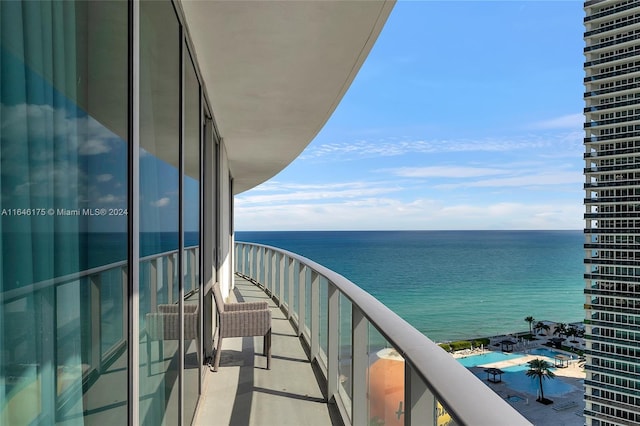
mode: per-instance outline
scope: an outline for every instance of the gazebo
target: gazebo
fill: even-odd
[[[559,354],[554,357],[555,368],[567,368],[569,364],[569,357],[565,355]]]
[[[512,341],[508,339],[507,339],[500,341],[501,347],[501,351],[506,352],[511,352],[513,351],[515,342]]]
[[[487,380],[494,383],[498,383],[501,382],[501,376],[504,372],[501,370],[497,368],[487,368],[483,370],[487,373]]]

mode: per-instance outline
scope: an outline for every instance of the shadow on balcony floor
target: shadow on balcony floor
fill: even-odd
[[[250,301],[267,300],[271,306],[273,319],[272,362],[271,370],[266,370],[266,358],[262,355],[262,337],[224,338],[219,370],[217,373],[206,371],[203,394],[194,423],[201,426],[220,425],[334,425],[330,411],[330,406],[326,403],[310,362],[291,324],[264,292],[246,280],[236,277],[234,295],[237,301]]]

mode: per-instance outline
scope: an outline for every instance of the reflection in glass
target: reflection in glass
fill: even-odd
[[[0,182],[2,214],[0,224],[0,295],[0,424],[125,424],[127,417],[127,344],[122,325],[127,322],[122,282],[127,256],[127,4],[123,2],[60,2],[0,2]]]
[[[319,288],[320,295],[319,300],[320,300],[319,313],[319,338],[320,354],[325,361],[326,366],[326,356],[328,349],[328,318],[327,314],[328,310],[328,282],[326,278],[322,277],[319,280],[320,287]]]
[[[351,416],[352,382],[352,303],[341,293],[339,297],[339,329],[338,372],[339,376],[338,385],[338,390],[344,404]]]
[[[183,192],[184,242],[185,248],[183,256],[184,270],[185,317],[184,322],[184,420],[185,424],[190,424],[195,412],[199,394],[200,360],[200,296],[199,256],[200,214],[200,98],[199,84],[186,45],[185,50],[184,61],[185,78],[184,89],[184,124],[184,169]]]
[[[369,425],[404,425],[404,359],[396,350],[389,345],[381,334],[369,323],[369,349],[368,390],[367,394],[369,407]]]
[[[168,2],[142,1],[140,5],[140,83],[140,195],[138,200],[140,215],[140,279],[139,286],[140,308],[140,423],[146,425],[178,424],[179,334],[176,305],[172,303],[178,300],[179,282],[177,278],[178,265],[175,257],[178,246],[179,175],[180,83],[180,35],[178,22],[172,4]],[[166,288],[168,303],[158,303],[159,286]],[[143,257],[169,252],[159,263]]]

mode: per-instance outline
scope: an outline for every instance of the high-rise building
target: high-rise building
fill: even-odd
[[[636,425],[640,423],[640,1],[585,1],[585,95],[585,155],[585,283],[586,366],[585,393],[585,417],[587,425],[595,426],[616,425]]]

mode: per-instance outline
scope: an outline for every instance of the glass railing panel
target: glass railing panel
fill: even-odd
[[[436,401],[436,426],[458,426],[458,423],[454,420],[450,414],[446,409],[440,402],[441,401]]]
[[[273,292],[276,297],[280,300],[281,291],[280,293],[281,288],[280,275],[281,277],[280,263],[280,259],[281,255],[277,253],[273,253],[273,259],[271,264],[272,266],[272,274],[271,274],[273,281]]]
[[[125,287],[124,276],[122,268],[115,268],[106,271],[100,274],[100,287],[99,291],[100,309],[100,316],[101,358],[104,359],[107,354],[115,350],[124,343],[125,339],[124,332],[126,324],[125,325],[126,305],[128,302],[124,297]]]
[[[326,278],[322,277],[319,280],[320,303],[319,310],[319,344],[321,351],[321,355],[326,361],[326,356],[328,349],[328,314],[327,316],[328,308],[328,283]]]
[[[284,268],[281,272],[282,276],[283,290],[283,298],[282,302],[286,307],[289,312],[290,310],[290,297],[289,290],[291,285],[289,281],[290,275],[290,269],[292,266],[289,258],[285,256],[282,264]]]
[[[179,281],[178,258],[178,254],[177,252],[169,256],[173,265],[172,269],[171,280],[172,278],[171,295],[172,293],[171,303],[176,303],[180,299],[179,286]]]
[[[311,312],[312,314],[311,305],[312,307],[311,298],[311,271],[309,268],[305,268],[305,272],[304,276],[305,278],[304,287],[305,295],[304,293],[305,311],[304,325],[307,330],[307,336],[311,327]]]
[[[404,425],[405,400],[404,389],[404,359],[373,326],[369,324],[369,344],[368,349],[369,365],[367,374],[368,392],[368,411],[369,425],[383,426]]]
[[[348,415],[351,416],[352,386],[353,388],[352,372],[352,304],[344,295],[340,294],[339,301],[338,358],[338,373],[339,377],[338,384],[338,391]]]
[[[87,372],[91,366],[89,341],[82,345],[82,338],[91,336],[90,321],[81,321],[81,309],[85,311],[85,316],[90,306],[90,300],[86,278],[69,282],[56,287],[56,360],[57,382],[57,393],[58,397],[68,390],[73,386],[81,385],[83,373]]]
[[[294,265],[293,280],[291,284],[293,287],[293,299],[292,303],[293,311],[293,315],[294,319],[298,320],[299,302],[299,270],[300,266],[298,262],[295,260]]]

